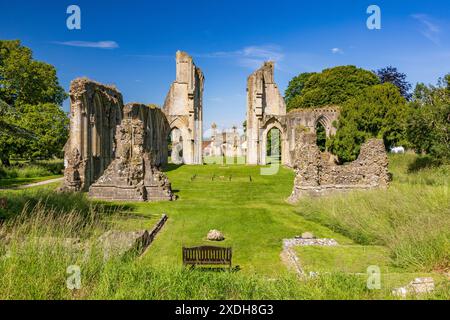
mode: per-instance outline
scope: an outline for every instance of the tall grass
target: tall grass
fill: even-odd
[[[0,179],[28,178],[41,177],[45,177],[55,175],[61,175],[64,168],[63,160],[47,160],[45,161],[23,162],[19,162],[15,163],[11,166],[7,167],[0,165]]]
[[[2,191],[0,196],[8,198],[8,208],[0,212],[3,220],[0,224],[0,299],[283,299],[391,299],[390,288],[384,286],[382,290],[367,290],[365,277],[341,273],[322,274],[315,278],[301,280],[294,274],[261,275],[248,272],[218,272],[184,269],[177,263],[164,267],[149,262],[160,259],[163,254],[177,260],[176,251],[160,248],[160,255],[155,254],[157,248],[170,233],[170,227],[188,211],[184,210],[177,216],[172,206],[183,204],[183,198],[177,203],[152,204],[152,211],[160,211],[157,206],[171,209],[171,220],[145,257],[136,260],[132,254],[105,260],[102,249],[97,240],[101,233],[112,228],[109,221],[124,210],[111,204],[93,204],[82,194],[63,194],[46,187],[37,189],[14,191]],[[381,244],[387,246],[396,263],[414,270],[440,270],[448,268],[449,204],[448,192],[443,178],[436,178],[433,183],[422,182],[421,172],[407,174],[408,167],[394,166],[394,184],[388,191],[358,192],[327,198],[301,200],[298,210],[302,215],[326,225],[364,244]],[[197,187],[188,189],[189,179],[192,175],[190,171],[185,173],[188,204],[198,211],[195,201],[203,191],[201,187],[201,177],[196,179]],[[82,287],[78,290],[68,290],[66,282],[71,275],[67,273],[67,267],[80,266]],[[419,298],[450,299],[448,283],[439,283],[436,291],[431,295]],[[229,187],[231,182],[220,182],[236,193],[235,199],[247,204],[250,200],[242,196],[241,182],[236,183],[235,190]],[[229,195],[213,194],[215,201],[229,201]],[[263,229],[267,238],[265,224],[255,218],[253,227]],[[253,196],[259,202],[264,202],[266,195],[255,191]],[[254,234],[246,232],[244,242],[255,241]],[[177,229],[174,237],[166,239],[168,243],[177,241],[179,233]],[[221,219],[217,224],[230,228],[230,222]],[[264,188],[277,188],[271,183],[262,181]],[[410,174],[410,182],[398,182],[401,177],[406,178]],[[290,233],[278,229],[280,238]],[[291,207],[287,205],[289,217],[301,218],[291,214]],[[221,208],[223,202],[218,202],[217,208]],[[434,171],[429,167],[431,179]],[[272,259],[279,258],[276,251]],[[270,221],[273,226],[280,222]]]
[[[329,275],[308,281],[299,282],[298,278],[293,275],[288,275],[275,279],[224,272],[194,271],[181,268],[158,269],[147,265],[129,256],[119,257],[106,261],[95,240],[98,235],[95,231],[101,228],[99,213],[94,212],[87,218],[85,214],[75,210],[63,213],[40,203],[30,210],[25,207],[21,214],[3,224],[0,229],[1,246],[0,273],[0,298],[5,299],[319,299],[332,298],[349,299],[374,298],[381,294],[366,290],[364,280],[357,277],[339,274]],[[81,274],[81,289],[72,291],[67,288],[66,282],[70,274],[66,273],[67,267],[72,265],[80,266]],[[82,242],[71,241],[78,237]]]
[[[365,277],[340,273],[325,274],[311,279],[301,280],[294,274],[284,274],[275,278],[269,278],[258,275],[251,275],[238,272],[214,272],[207,270],[192,270],[179,267],[160,268],[152,267],[131,255],[105,260],[101,247],[97,244],[98,231],[104,227],[101,222],[102,212],[94,212],[87,218],[85,213],[75,210],[63,213],[39,202],[34,208],[25,210],[18,216],[5,222],[0,228],[0,299],[281,299],[391,299],[390,289],[376,290],[368,290]],[[78,266],[80,270],[81,288],[72,290],[67,287],[67,281],[72,274],[67,272],[68,266]],[[437,289],[432,295],[420,298],[441,299],[450,299],[448,287],[444,284],[439,285]],[[80,243],[72,239],[81,239]]]
[[[48,213],[53,212],[58,215],[64,215],[76,212],[80,215],[87,217],[91,216],[93,212],[102,212],[103,215],[108,215],[121,210],[123,206],[106,203],[95,203],[90,201],[84,193],[64,193],[56,191],[54,184],[47,187],[35,188],[17,191],[11,190],[0,191],[0,197],[7,199],[7,208],[0,208],[0,219],[10,219],[15,217],[20,214],[20,217],[25,217],[25,212],[32,216],[31,211],[36,207],[45,207]]]
[[[300,201],[297,211],[306,218],[320,223],[351,238],[358,243],[366,245],[383,245],[389,248],[394,262],[397,266],[409,269],[413,271],[450,271],[450,196],[448,184],[450,180],[450,172],[447,167],[429,168],[413,172],[409,170],[415,158],[408,155],[391,157],[391,169],[394,179],[392,186],[387,191],[354,192],[317,199],[305,198]]]

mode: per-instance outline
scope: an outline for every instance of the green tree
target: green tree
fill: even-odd
[[[55,68],[47,63],[37,61],[33,59],[31,50],[21,45],[19,40],[9,41],[0,40],[0,157],[3,164],[8,166],[11,155],[28,159],[39,158],[48,158],[62,155],[62,149],[67,138],[68,119],[61,107],[62,103],[67,96],[63,89],[59,84]]]
[[[33,60],[31,50],[21,45],[19,40],[10,41],[4,40],[0,40],[0,99],[10,105],[15,106],[26,104],[53,103],[60,106],[67,96],[63,88],[59,85],[56,70],[53,66],[43,62]]]
[[[65,112],[57,105],[49,103],[34,105],[23,105],[21,111],[20,126],[26,130],[34,132],[35,139],[30,140],[22,138],[16,140],[19,150],[20,155],[24,158],[29,159],[47,159],[55,157],[61,158],[63,155],[63,148],[68,136],[69,120]]]
[[[400,144],[405,146],[406,140],[406,127],[407,105],[405,98],[401,95],[399,89],[391,83],[385,83],[366,88],[356,97],[349,100],[343,104],[337,127],[337,133],[328,143],[329,150],[338,156],[341,162],[345,162],[352,161],[356,159],[359,153],[361,144],[369,138],[373,137],[383,139],[385,144],[386,148]]]
[[[0,160],[3,165],[9,166],[10,163],[9,159],[11,154],[17,150],[17,142],[16,144],[18,138],[26,139],[29,141],[33,140],[35,137],[33,133],[15,124],[17,121],[18,115],[14,108],[10,106],[2,100],[0,100]]]
[[[287,109],[288,111],[295,108],[295,103],[293,103],[293,100],[301,96],[303,88],[304,88],[306,83],[310,78],[311,76],[317,74],[315,73],[301,73],[301,74],[293,78],[289,83],[287,88],[285,92],[285,101],[287,105]]]
[[[390,66],[377,70],[376,73],[382,83],[391,83],[398,87],[402,96],[406,98],[404,99],[411,100],[411,95],[410,91],[412,87],[410,83],[405,79],[407,78],[406,74],[399,72],[397,68]]]
[[[409,114],[407,124],[407,137],[412,147],[419,153],[425,152],[433,157],[437,161],[446,163],[450,162],[450,74],[443,79],[439,81],[437,86],[427,86],[423,84],[418,84],[415,89],[413,96],[413,100],[410,105]]]
[[[312,74],[304,83],[299,95],[289,96],[289,109],[302,108],[314,108],[329,105],[341,105],[350,99],[359,95],[365,89],[381,82],[374,73],[354,66],[340,66],[324,70],[320,73]]]
[[[279,129],[277,128],[273,128],[268,132],[267,137],[266,152],[266,156],[280,157],[282,152],[281,147],[281,134]]]

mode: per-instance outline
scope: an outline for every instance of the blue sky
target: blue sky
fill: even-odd
[[[404,0],[388,1],[342,0],[330,1],[320,0],[310,1],[223,0],[121,1],[61,1],[10,1],[0,0],[0,39],[19,39],[33,50],[36,59],[45,61],[56,66],[61,84],[68,90],[70,81],[76,77],[85,76],[104,83],[115,84],[123,94],[125,102],[137,102],[162,104],[171,83],[175,77],[175,50],[183,50],[193,55],[197,65],[202,68],[206,78],[204,100],[204,116],[205,128],[215,121],[221,127],[240,125],[245,118],[246,100],[246,77],[265,60],[276,60],[276,80],[283,93],[291,77],[303,72],[318,71],[331,66],[351,64],[372,70],[391,65],[406,73],[410,82],[435,83],[437,79],[450,71],[450,1],[422,1]],[[71,3],[81,7],[81,30],[68,30],[66,26],[66,9]],[[366,27],[367,7],[375,3],[381,8],[382,30],[370,30]],[[68,110],[68,100],[63,107]]]

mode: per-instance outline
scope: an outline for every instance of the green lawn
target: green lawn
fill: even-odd
[[[172,202],[140,203],[116,203],[94,202],[94,207],[84,194],[59,194],[54,192],[56,184],[24,190],[0,190],[0,197],[6,196],[11,207],[0,212],[0,218],[9,219],[26,207],[32,208],[37,204],[46,205],[37,211],[43,214],[34,224],[39,229],[50,207],[56,209],[55,221],[49,220],[52,235],[52,225],[59,226],[71,236],[79,231],[62,214],[75,210],[87,218],[93,210],[102,213],[101,224],[94,224],[98,232],[112,229],[129,230],[150,229],[163,213],[168,214],[169,220],[145,255],[135,260],[122,260],[104,264],[101,259],[84,260],[83,254],[77,258],[87,277],[83,291],[74,296],[63,287],[67,265],[73,264],[73,256],[65,251],[38,255],[34,246],[27,248],[17,247],[16,259],[0,260],[0,298],[73,298],[192,299],[312,299],[358,299],[391,298],[389,294],[391,288],[405,285],[417,276],[431,276],[438,280],[439,291],[430,298],[445,299],[449,298],[448,282],[442,274],[448,267],[448,203],[447,168],[425,169],[415,173],[406,173],[408,157],[391,157],[391,170],[394,174],[394,183],[388,191],[355,192],[320,198],[306,198],[296,205],[289,204],[284,200],[291,194],[294,176],[293,170],[281,167],[277,175],[260,175],[261,167],[241,165],[168,166],[166,170],[178,199]],[[196,246],[205,244],[231,246],[233,250],[233,264],[241,267],[239,272],[228,274],[182,270],[181,246]],[[301,281],[282,263],[281,256],[283,238],[291,238],[308,230],[320,238],[334,238],[340,243],[339,247],[326,248],[318,247],[296,248],[300,263],[306,272],[313,271],[323,274],[315,280]],[[364,273],[369,265],[377,265],[381,268],[384,286],[381,292],[366,289]],[[206,235],[210,229],[220,229],[227,239],[220,243],[207,242]],[[96,240],[97,233],[88,232],[86,236]],[[14,270],[29,270],[19,274]]]
[[[0,188],[13,188],[18,187],[24,185],[30,184],[43,181],[59,178],[62,176],[60,175],[50,175],[52,176],[34,177],[27,178],[23,177],[12,178],[6,179],[0,179]]]
[[[300,260],[303,269],[307,272],[317,272],[321,273],[328,272],[366,273],[369,266],[379,266],[382,273],[399,272],[398,268],[392,267],[388,249],[381,246],[374,246],[347,245],[335,247],[319,247],[315,246],[303,247],[296,247],[295,249]]]
[[[273,176],[260,176],[260,168],[255,166],[235,165],[227,166],[209,165],[207,166],[182,166],[166,172],[179,199],[173,202],[145,203],[136,205],[138,213],[145,215],[167,213],[170,218],[157,240],[144,258],[145,263],[153,265],[181,265],[181,246],[193,246],[207,244],[217,245],[206,240],[208,230],[217,229],[224,233],[226,240],[219,245],[233,247],[233,263],[240,266],[243,273],[256,273],[270,275],[281,273],[286,270],[280,259],[283,238],[291,238],[306,231],[311,231],[318,236],[335,238],[341,243],[353,243],[349,239],[313,222],[309,222],[294,212],[294,207],[286,203],[285,199],[290,195],[294,176],[293,171],[281,167],[278,174]]]

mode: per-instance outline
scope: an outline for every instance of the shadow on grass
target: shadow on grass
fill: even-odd
[[[440,162],[434,159],[429,156],[421,156],[416,158],[413,162],[409,164],[408,169],[408,173],[414,173],[424,169],[435,167],[438,167],[442,164]]]
[[[170,163],[166,164],[162,169],[163,169],[163,172],[168,172],[176,170],[182,166],[184,165],[182,164],[177,164]]]

